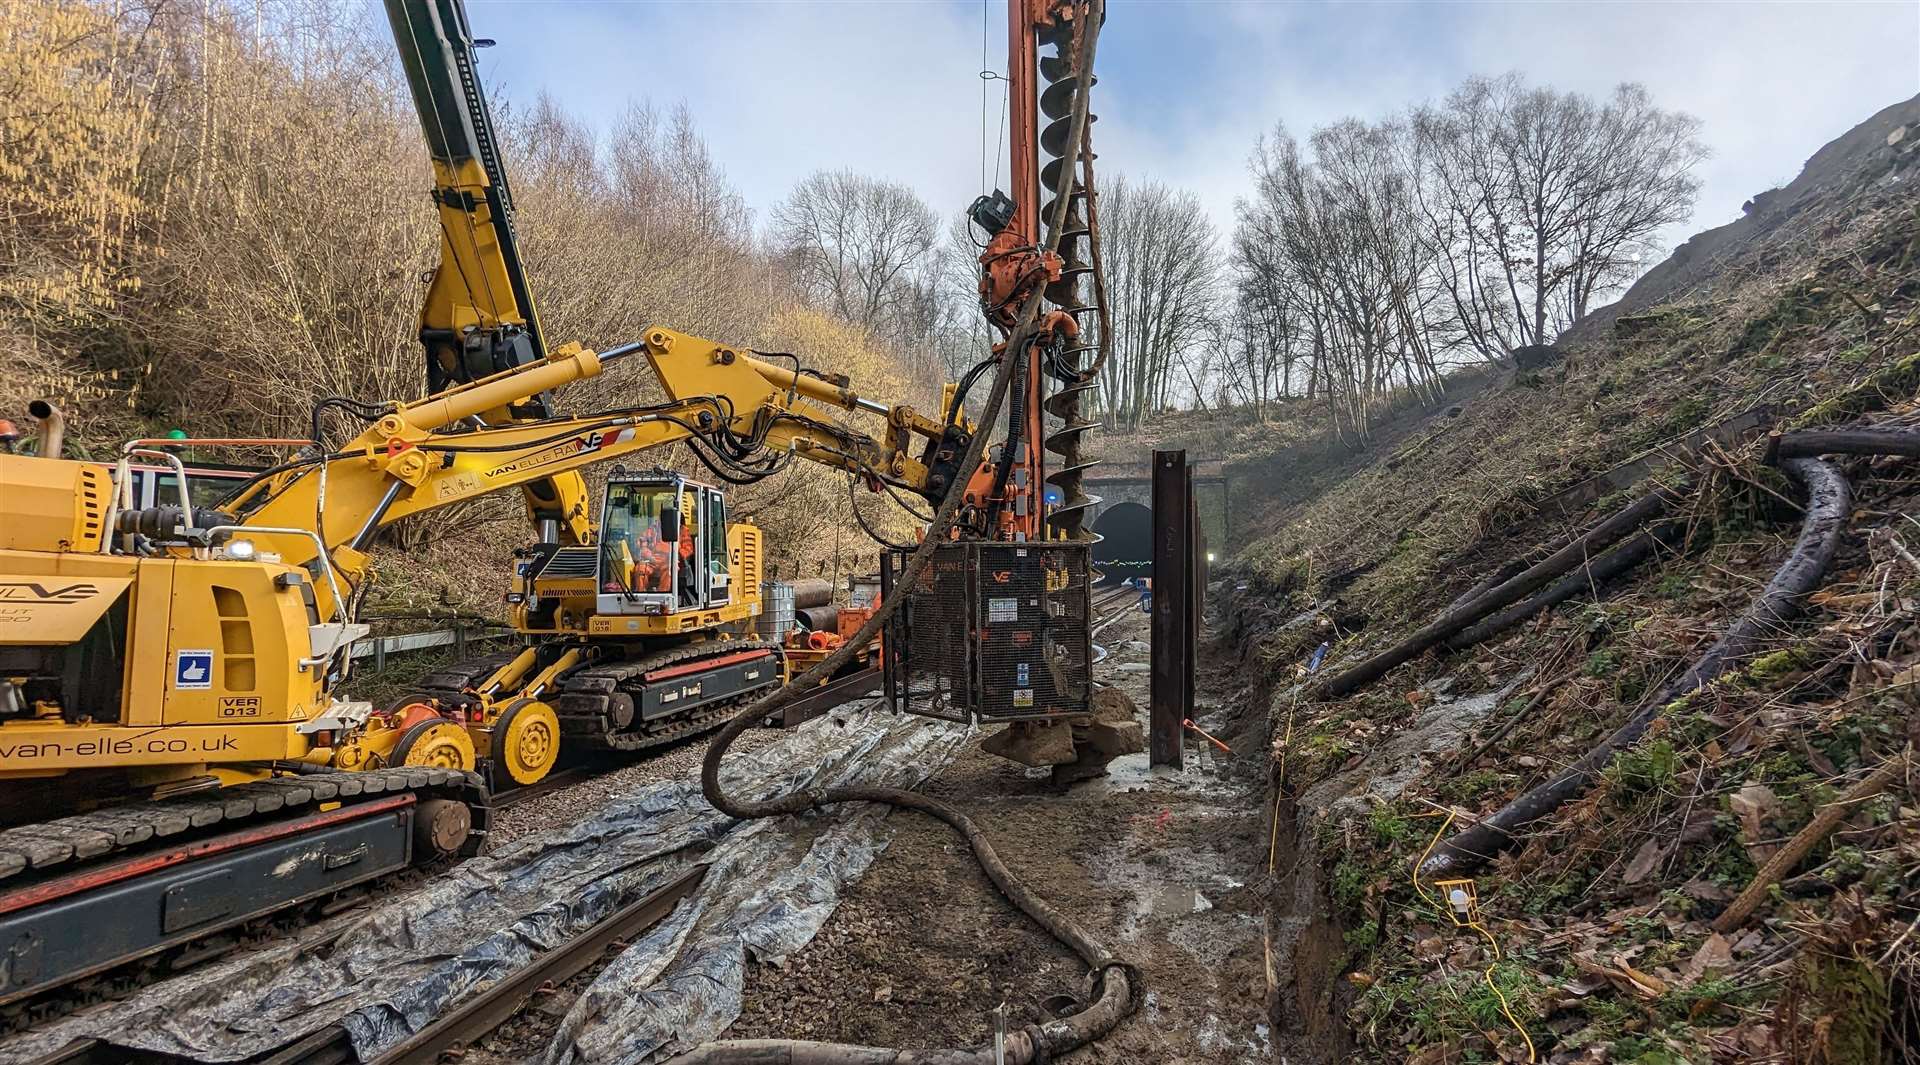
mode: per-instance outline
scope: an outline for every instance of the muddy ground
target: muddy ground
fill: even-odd
[[[1118,760],[1108,776],[1061,790],[1046,775],[984,754],[974,746],[928,784],[926,790],[960,807],[983,827],[1009,867],[1144,971],[1147,990],[1142,1009],[1105,1040],[1066,1061],[1150,1063],[1268,1062],[1278,1060],[1267,1027],[1261,887],[1267,862],[1264,713],[1244,713],[1251,701],[1235,671],[1207,656],[1200,663],[1196,719],[1235,749],[1230,755],[1189,734],[1184,772],[1148,771],[1145,753]],[[743,1011],[729,1038],[798,1038],[917,1048],[982,1045],[992,1040],[995,1007],[1003,1005],[1010,1032],[1088,996],[1084,965],[999,896],[953,830],[928,818],[898,811],[890,818],[894,839],[807,947],[785,959],[761,959],[748,970]],[[588,973],[536,1001],[470,1052],[467,1062],[525,1061],[536,1057]],[[599,778],[512,811],[513,821],[546,824],[602,800],[608,788],[695,768],[705,744],[693,743],[610,778]],[[1097,667],[1100,677],[1133,695],[1144,723],[1147,703],[1147,619],[1136,613],[1101,632],[1111,656]]]
[[[1142,967],[1148,991],[1142,1010],[1099,1044],[1065,1060],[1085,1062],[1265,1062],[1272,1059],[1266,1022],[1262,920],[1256,873],[1263,873],[1267,842],[1262,808],[1265,735],[1237,735],[1238,703],[1227,668],[1205,661],[1196,698],[1202,726],[1222,730],[1236,753],[1228,755],[1190,735],[1185,772],[1148,771],[1145,753],[1116,762],[1110,775],[1060,791],[1046,775],[970,749],[931,782],[928,791],[958,806],[982,825],[1008,866],[1052,902],[1084,921],[1120,955]],[[999,896],[952,829],[929,819],[896,812],[894,840],[807,949],[779,964],[750,968],[743,1015],[728,1034],[742,1038],[787,1036],[907,1047],[978,1046],[992,1039],[994,1008],[1004,1002],[1010,1030],[1047,1018],[1050,997],[1087,995],[1084,966]],[[1134,614],[1100,634],[1112,653],[1099,673],[1134,697],[1144,720],[1147,697],[1147,618]]]

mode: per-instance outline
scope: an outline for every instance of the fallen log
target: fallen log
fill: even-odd
[[[1400,642],[1323,681],[1308,693],[1310,698],[1323,699],[1341,696],[1373,681],[1482,618],[1529,595],[1654,518],[1664,515],[1681,495],[1679,488],[1663,487],[1634,502],[1536,564],[1467,603],[1448,612]]]
[[[1784,461],[1783,468],[1804,487],[1807,498],[1805,518],[1793,551],[1740,620],[1727,630],[1682,676],[1640,707],[1627,721],[1566,770],[1508,803],[1494,814],[1453,836],[1421,864],[1423,876],[1456,875],[1478,866],[1514,841],[1513,831],[1551,813],[1584,790],[1619,751],[1637,742],[1665,708],[1714,681],[1734,660],[1753,653],[1800,612],[1804,598],[1818,586],[1835,553],[1849,513],[1850,490],[1846,479],[1828,463],[1816,458],[1795,458]]]
[[[1671,543],[1679,535],[1680,529],[1671,523],[1656,528],[1642,530],[1613,547],[1589,563],[1570,572],[1539,593],[1483,619],[1447,638],[1443,643],[1447,648],[1457,650],[1477,644],[1514,626],[1541,611],[1589,590],[1637,566],[1663,545]]]
[[[1539,560],[1539,551],[1532,550],[1509,559],[1488,576],[1455,598],[1442,613],[1454,613],[1464,606],[1485,595],[1506,581],[1520,574]]]
[[[1862,802],[1877,795],[1905,774],[1911,755],[1911,747],[1884,762],[1865,778],[1855,784],[1837,800],[1827,805],[1757,872],[1751,882],[1713,923],[1714,932],[1727,933],[1738,928],[1766,898],[1769,889],[1794,868]]]
[[[1828,454],[1891,455],[1920,458],[1920,429],[1858,428],[1835,430],[1805,430],[1781,434],[1777,433],[1768,438],[1767,461]]]

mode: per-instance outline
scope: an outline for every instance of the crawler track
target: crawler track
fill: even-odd
[[[359,898],[370,886],[427,874],[480,851],[489,826],[491,803],[477,775],[443,769],[406,767],[353,773],[314,773],[238,785],[212,793],[136,804],[5,831],[8,876],[0,884],[0,936],[21,963],[7,968],[0,989],[0,1036],[9,1035],[238,947],[286,934],[288,917],[324,916]],[[460,850],[437,859],[412,847],[413,820],[436,799],[464,804],[472,825]],[[124,929],[99,923],[114,912],[129,915]]]
[[[780,652],[778,645],[761,639],[697,642],[663,650],[632,659],[604,661],[568,673],[561,679],[555,705],[566,742],[590,749],[630,752],[641,751],[716,728],[729,718],[737,697],[777,686],[783,680],[779,668],[766,669],[745,686],[699,703],[689,712],[665,712],[649,717],[646,696],[661,685],[705,683],[730,666],[717,666],[710,672],[684,674],[660,683],[651,676],[708,658],[725,659],[764,650],[766,665],[778,666]]]
[[[573,752],[641,752],[709,731],[725,721],[741,696],[757,693],[780,683],[780,669],[763,670],[763,675],[743,682],[737,674],[757,663],[738,661],[740,655],[764,651],[767,663],[778,667],[780,647],[759,638],[689,643],[629,659],[603,659],[562,675],[551,700],[560,720],[564,748]],[[704,657],[732,661],[705,672],[695,671],[673,677],[671,684],[714,683],[735,689],[715,696],[691,696],[690,712],[648,711],[649,675],[700,662]],[[417,692],[453,703],[472,698],[471,690],[514,656],[496,653],[457,663],[421,678]]]

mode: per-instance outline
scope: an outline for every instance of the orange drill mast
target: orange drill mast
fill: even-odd
[[[981,309],[1006,338],[994,349],[997,357],[1020,359],[1005,443],[988,482],[977,488],[988,516],[984,534],[999,540],[1081,539],[1083,511],[1093,502],[1080,490],[1081,473],[1091,465],[1080,456],[1080,438],[1092,423],[1081,416],[1078,400],[1092,388],[1093,367],[1082,367],[1089,345],[1080,319],[1098,310],[1082,298],[1080,279],[1091,271],[1091,231],[1082,208],[1092,196],[1084,177],[1067,175],[1067,204],[1056,199],[1073,129],[1073,105],[1082,72],[1082,30],[1094,7],[1088,0],[1008,0],[1008,72],[1011,196],[997,191],[976,201],[968,213],[973,221],[993,235],[981,257]],[[1033,331],[1017,351],[1008,349],[1016,324],[1037,290],[1042,301]],[[1040,57],[1041,45],[1057,46],[1057,56]],[[1047,451],[1061,458],[1050,475]],[[1048,414],[1056,420],[1049,436]]]

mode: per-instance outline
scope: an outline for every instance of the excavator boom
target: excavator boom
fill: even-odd
[[[778,365],[719,343],[656,326],[641,343],[597,353],[569,345],[546,358],[392,409],[345,447],[331,454],[294,462],[247,487],[229,503],[241,532],[267,539],[283,560],[296,566],[315,562],[324,543],[331,563],[352,577],[367,566],[362,551],[383,525],[495,491],[578,476],[584,467],[665,445],[728,433],[769,453],[789,453],[928,497],[936,497],[964,443],[964,430],[925,418],[906,405],[884,405],[827,379]],[[608,364],[643,354],[670,397],[665,404],[465,429],[475,415],[600,374]],[[829,408],[886,419],[878,437],[826,419]],[[333,616],[328,588],[316,581],[323,616]],[[318,538],[305,534],[322,514]]]

